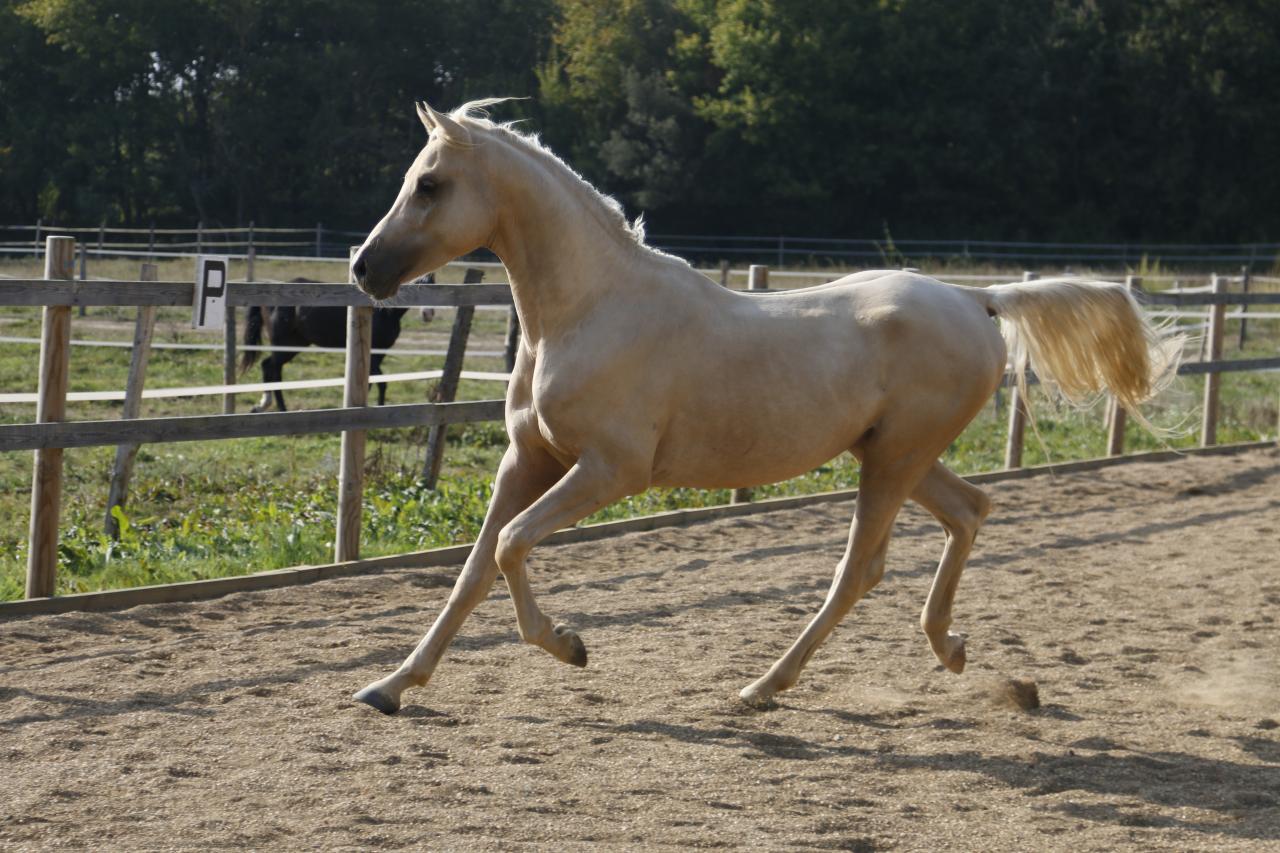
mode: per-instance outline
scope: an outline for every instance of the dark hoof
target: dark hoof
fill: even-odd
[[[399,703],[386,694],[373,687],[367,687],[353,694],[352,698],[366,704],[387,715],[394,715],[400,708]]]
[[[564,660],[571,665],[579,667],[586,667],[588,660],[587,651],[583,642],[578,635],[565,625],[557,625],[554,630],[557,635],[567,638],[569,645],[568,655]]]

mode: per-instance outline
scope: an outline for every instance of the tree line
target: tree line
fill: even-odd
[[[520,0],[189,0],[0,0],[0,225],[50,221],[83,224],[307,224],[367,229],[383,214],[424,134],[411,105],[422,98],[443,109],[493,94],[526,98],[498,107],[497,119],[519,119],[593,182],[647,219],[653,232],[1092,241],[1276,241],[1280,146],[1280,4],[1270,0]]]

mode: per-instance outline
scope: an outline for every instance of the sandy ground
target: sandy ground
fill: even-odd
[[[878,850],[1275,850],[1280,843],[1280,635],[1280,453],[1271,450],[989,486],[996,506],[959,593],[956,627],[968,635],[970,669],[958,678],[936,665],[916,622],[943,539],[938,527],[915,507],[900,516],[886,579],[849,617],[774,711],[745,709],[735,693],[783,651],[821,600],[843,546],[850,505],[826,505],[535,551],[532,575],[545,611],[578,627],[592,655],[588,669],[575,670],[516,640],[508,596],[498,591],[474,615],[428,688],[407,694],[402,714],[387,718],[348,699],[349,692],[394,667],[412,647],[447,594],[448,572],[391,573],[185,605],[146,606],[118,613],[33,618],[0,622],[0,848],[67,847],[122,850],[400,848],[440,850],[728,848]],[[1034,679],[1043,706],[1026,712],[1001,697],[1007,678]]]

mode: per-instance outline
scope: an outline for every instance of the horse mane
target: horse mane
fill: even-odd
[[[542,160],[568,178],[568,183],[623,241],[654,255],[688,265],[687,261],[650,246],[645,241],[645,228],[643,213],[629,222],[621,204],[614,198],[601,192],[543,143],[536,133],[522,133],[516,126],[520,121],[494,122],[489,118],[488,107],[516,99],[507,97],[474,100],[463,104],[448,115],[463,127],[472,127],[498,134]],[[458,147],[468,147],[476,144],[468,140],[457,139],[441,129],[446,143]]]

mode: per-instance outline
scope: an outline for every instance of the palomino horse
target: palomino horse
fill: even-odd
[[[385,714],[398,711],[405,688],[425,685],[469,612],[487,595],[500,570],[509,586],[521,638],[578,667],[587,664],[586,647],[570,627],[553,624],[537,605],[525,569],[526,556],[541,539],[618,499],[654,486],[749,487],[797,476],[848,450],[861,461],[861,484],[847,546],[823,605],[793,645],[764,676],[740,691],[743,700],[758,705],[795,684],[805,663],[850,609],[882,577],[892,524],[907,497],[938,517],[947,539],[920,621],[934,654],[953,673],[965,667],[965,641],[949,630],[956,586],[989,503],[982,491],[947,470],[937,458],[992,397],[1006,369],[1006,343],[992,317],[1001,318],[1020,365],[1026,351],[1037,374],[1074,399],[1107,389],[1130,410],[1153,393],[1176,361],[1121,286],[1062,279],[970,289],[903,272],[864,272],[815,288],[752,296],[725,290],[678,259],[645,246],[640,225],[628,225],[617,202],[601,195],[536,140],[484,118],[482,100],[447,114],[417,106],[430,138],[409,169],[397,199],[354,258],[352,270],[359,288],[379,300],[393,296],[400,284],[482,246],[504,261],[524,335],[505,401],[509,439],[482,529],[446,604],[426,636],[398,669],[354,695]]]

